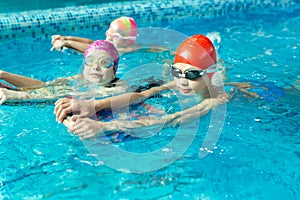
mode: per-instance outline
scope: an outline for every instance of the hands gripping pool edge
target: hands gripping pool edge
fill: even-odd
[[[112,142],[101,144],[96,140],[82,140],[88,150],[105,164],[117,170],[134,173],[142,173],[157,170],[167,166],[179,158],[189,147],[193,141],[198,131],[201,116],[205,115],[210,112],[211,116],[203,142],[199,146],[199,159],[213,152],[222,130],[225,119],[226,109],[226,103],[230,97],[223,91],[222,76],[217,70],[218,62],[217,54],[212,42],[206,37],[202,35],[196,35],[188,37],[183,34],[171,30],[158,28],[140,28],[138,39],[144,44],[143,48],[150,48],[154,46],[163,46],[170,44],[171,47],[167,46],[170,54],[175,53],[174,65],[166,67],[162,62],[160,67],[165,68],[170,71],[171,76],[166,79],[170,81],[161,86],[151,88],[141,92],[133,92],[95,101],[91,100],[86,101],[71,99],[61,99],[56,102],[56,115],[65,116],[69,113],[79,113],[71,121],[72,125],[66,124],[71,132],[81,137],[81,139],[94,138],[107,132],[121,131],[129,133],[133,130],[146,127],[152,131],[152,135],[158,134],[162,128],[168,127],[176,125],[178,127],[176,133],[169,143],[161,148],[151,152],[138,153],[122,149]],[[181,108],[186,108],[177,112],[158,118],[151,116],[143,116],[143,119],[131,120],[122,120],[115,118],[111,121],[107,122],[93,120],[93,115],[98,111],[106,109],[111,109],[113,117],[119,115],[120,107],[128,113],[129,105],[138,103],[162,91],[169,91],[169,93],[175,95],[180,103]],[[154,65],[151,59],[149,63],[137,66],[127,66],[131,69],[122,75],[122,79],[133,72],[150,70]],[[190,107],[186,107],[183,102],[187,101],[189,96],[197,96],[200,94],[202,101]],[[214,80],[218,79],[218,86],[213,85],[211,81],[214,75]],[[157,34],[165,36],[158,39]],[[56,118],[61,122],[64,121],[60,118]],[[174,80],[169,79],[173,76]],[[136,138],[140,135],[134,135]],[[139,163],[135,163],[138,159]],[[146,138],[151,140],[151,137]]]

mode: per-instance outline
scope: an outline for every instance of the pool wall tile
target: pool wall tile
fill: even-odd
[[[192,18],[201,18],[208,19],[224,17],[230,15],[238,14],[242,12],[263,11],[276,11],[276,9],[282,9],[287,10],[299,8],[299,3],[295,0],[207,0],[184,0],[166,1],[158,0],[152,2],[144,1],[124,2],[120,2],[83,6],[60,8],[56,9],[38,10],[25,12],[0,14],[0,40],[3,39],[25,37],[39,37],[43,38],[55,34],[64,34],[83,29],[96,29],[107,28],[110,22],[114,19],[121,16],[129,16],[135,18],[140,27],[156,26],[157,22],[171,23],[174,19],[183,21]]]

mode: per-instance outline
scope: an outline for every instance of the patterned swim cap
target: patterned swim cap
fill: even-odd
[[[206,36],[199,34],[187,38],[184,42],[181,43],[176,52],[174,63],[183,63],[192,65],[200,69],[204,70],[213,65],[216,64],[216,51],[213,44]],[[212,73],[207,76],[211,77]]]
[[[121,33],[122,36],[127,36],[136,37],[137,35],[137,25],[134,19],[130,17],[123,16],[119,18],[118,18],[111,22],[109,29],[113,30],[116,32]]]
[[[118,65],[119,59],[119,53],[115,47],[111,42],[104,40],[98,40],[96,41],[95,41],[86,48],[84,52],[84,59],[91,51],[98,50],[102,50],[107,52],[113,60],[114,62],[114,69],[116,73]]]

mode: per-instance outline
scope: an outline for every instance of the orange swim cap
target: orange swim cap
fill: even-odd
[[[199,34],[187,38],[184,42],[183,41],[177,49],[175,57],[174,63],[183,63],[192,65],[200,69],[204,70],[213,65],[216,64],[216,51],[212,42],[206,36]],[[211,79],[212,74],[208,74],[208,75]]]

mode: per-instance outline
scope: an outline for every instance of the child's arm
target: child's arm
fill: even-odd
[[[80,100],[64,98],[59,100],[55,102],[55,106],[54,113],[58,122],[63,122],[67,114],[74,112],[80,112],[81,114],[85,113],[85,117],[93,116],[96,112],[107,109],[114,109],[124,107],[133,104],[141,102],[151,96],[165,90],[172,89],[175,85],[174,80],[162,86],[154,87],[139,93],[137,92],[129,93],[116,96],[99,100],[93,100],[95,101],[87,100]]]
[[[153,126],[167,127],[183,123],[186,124],[206,114],[213,108],[223,103],[226,103],[228,99],[226,96],[215,98],[209,98],[204,100],[199,104],[188,109],[172,114],[167,115],[161,118],[151,117],[146,118],[146,117],[141,120],[130,121],[124,120],[116,120],[109,122],[94,121],[88,118],[82,118],[74,115],[71,119],[73,123],[65,123],[69,130],[83,139],[96,136],[96,135],[106,131],[117,131],[128,132],[134,129]]]
[[[70,36],[65,36],[56,35],[52,36],[52,41],[53,47],[51,48],[51,52],[54,48],[59,51],[64,47],[70,48],[81,52],[83,53],[88,46],[89,44],[93,43],[93,40],[87,38],[83,38]]]
[[[45,84],[49,85],[63,84],[67,84],[65,83],[72,80],[77,80],[83,77],[82,76],[81,74],[77,74],[77,75],[70,76],[68,77],[64,77],[58,78],[54,80],[50,81]]]
[[[17,87],[27,88],[36,87],[40,87],[44,85],[44,82],[43,82],[39,80],[34,79],[19,75],[14,74],[4,71],[0,70],[0,79],[4,80],[9,83]]]
[[[15,91],[11,90],[3,89],[0,88],[0,105],[2,105],[5,101],[10,100],[22,100],[34,98],[34,96],[28,93],[29,92],[19,91]]]
[[[97,111],[108,109],[113,109],[120,108],[133,104],[139,103],[152,96],[160,92],[166,90],[171,89],[175,86],[174,80],[170,82],[161,86],[151,88],[147,90],[140,92],[134,92],[120,95],[111,97],[109,98],[98,100],[95,101],[95,107]]]
[[[71,36],[66,36],[65,39],[67,40],[78,41],[76,42],[86,43],[90,44],[94,42],[94,41],[88,38],[75,37]]]
[[[228,82],[223,85],[228,86],[235,86],[237,88],[246,95],[250,97],[258,98],[260,96],[257,93],[253,92],[249,92],[248,90],[252,88],[253,88],[255,87],[250,85],[252,84],[249,82]]]
[[[118,120],[111,122],[100,122],[99,126],[103,128],[104,130],[109,131],[128,131],[133,128],[138,128],[146,126],[162,125],[165,127],[173,126],[182,123],[186,124],[208,113],[212,108],[216,107],[221,104],[227,102],[227,99],[219,99],[215,98],[213,99],[209,98],[204,100],[199,104],[197,105],[182,111],[167,115],[166,115],[161,118],[149,117],[151,118],[146,119],[131,121],[125,121],[121,124]]]
[[[70,36],[54,35],[52,37],[52,42],[51,40],[52,45],[54,44],[56,40],[70,40],[79,42],[83,43],[87,43],[91,44],[93,41],[93,40],[86,38],[76,37]]]

